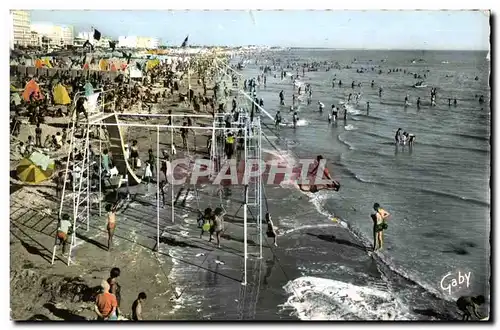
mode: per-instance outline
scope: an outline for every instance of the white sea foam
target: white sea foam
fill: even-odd
[[[297,122],[296,126],[298,127],[301,126],[306,126],[310,123],[307,120],[303,119],[299,119]],[[289,121],[291,122],[286,122],[280,123],[280,126],[287,127],[293,127],[293,122]]]
[[[408,312],[391,293],[378,288],[357,286],[352,284],[335,280],[313,277],[301,277],[287,283],[284,287],[285,290],[290,296],[286,302],[281,306],[285,308],[291,308],[295,311],[292,313],[302,320],[409,320],[414,318]]]
[[[356,128],[354,125],[350,124],[347,125],[343,128],[348,131],[355,130]]]

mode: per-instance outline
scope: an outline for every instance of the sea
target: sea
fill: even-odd
[[[282,64],[321,62],[337,63],[343,68],[327,70],[323,64],[315,73],[299,70],[300,82],[312,86],[311,104],[306,103],[307,96],[302,96],[298,106],[299,123],[297,128],[285,127],[275,131],[271,119],[261,118],[266,125],[263,149],[270,155],[291,161],[323,155],[333,177],[342,184],[339,192],[323,190],[315,194],[301,192],[293,183],[264,187],[269,211],[278,230],[278,246],[266,252],[264,286],[259,297],[256,319],[273,318],[311,320],[451,320],[459,318],[454,301],[462,295],[484,295],[488,301],[482,313],[488,313],[490,290],[491,149],[490,66],[486,51],[352,51],[293,49],[286,51],[261,54],[245,58],[247,66],[240,72],[246,80],[263,73],[260,67],[279,60]],[[282,80],[278,66],[257,89],[257,97],[264,99],[264,108],[273,117],[279,109],[285,120],[291,121],[291,114],[288,109],[297,90],[289,76]],[[376,254],[369,253],[373,241],[371,213],[375,202],[392,214],[385,232],[384,248]],[[327,116],[332,104],[339,106],[351,94],[362,93],[359,102],[350,101],[346,121],[341,114],[336,124],[329,124]],[[397,128],[417,136],[413,147],[395,145],[394,138]],[[437,90],[436,106],[429,105],[432,86]],[[284,90],[286,106],[280,106],[278,93]],[[413,88],[414,83],[424,80],[427,87]],[[324,111],[319,111],[318,100],[326,105]],[[420,110],[416,105],[417,96],[421,98]],[[484,96],[484,104],[477,102],[480,95]],[[427,78],[415,79],[413,73],[420,75]],[[404,106],[407,93],[410,105]],[[379,86],[384,90],[379,98]],[[294,74],[295,70],[284,69]]]

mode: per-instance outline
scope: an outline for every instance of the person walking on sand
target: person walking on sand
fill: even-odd
[[[103,280],[101,283],[101,293],[97,295],[94,307],[94,310],[98,317],[98,320],[104,321],[113,320],[117,320],[117,316],[116,312],[118,307],[117,299],[116,299],[115,295],[109,292],[110,286],[107,281]]]
[[[116,267],[113,267],[110,272],[110,277],[106,280],[109,285],[109,292],[115,296],[117,301],[116,314],[117,318],[121,313],[120,309],[121,295],[121,287],[118,282],[117,279],[120,275],[120,269]]]
[[[60,220],[58,225],[57,232],[56,244],[58,245],[62,245],[62,253],[64,256],[66,248],[66,245],[68,241],[68,237],[72,234],[72,223],[70,222],[70,218],[68,214],[63,214]]]
[[[143,292],[139,293],[138,298],[133,302],[132,307],[132,321],[141,321],[143,320],[142,313],[142,304],[146,301],[147,297],[146,293]]]
[[[381,208],[379,203],[375,203],[373,207],[376,213],[372,215],[372,219],[374,222],[373,235],[374,233],[374,252],[382,248],[383,246],[383,231],[387,229],[388,227],[386,222],[390,215],[388,212]]]
[[[214,212],[213,223],[213,228],[211,232],[211,237],[209,241],[209,243],[212,239],[213,232],[216,235],[217,247],[220,248],[220,237],[224,230],[224,217],[225,213],[222,208],[218,207],[217,207]]]
[[[272,221],[271,216],[269,212],[267,212],[265,216],[265,217],[267,224],[267,231],[266,233],[267,237],[275,239],[273,243],[276,248],[277,246],[277,238],[276,227],[274,227],[274,225]]]
[[[199,222],[199,226],[201,229],[200,240],[203,236],[204,232],[209,231],[210,233],[210,241],[212,238],[212,233],[210,232],[213,225],[213,218],[212,209],[207,207],[204,211],[204,213],[201,218],[200,216]]]
[[[139,155],[138,146],[137,147],[138,142],[137,140],[133,140],[132,142],[132,146],[130,148],[130,158],[132,162],[132,169],[135,170],[138,166],[138,159]]]

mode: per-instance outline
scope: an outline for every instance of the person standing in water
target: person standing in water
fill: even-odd
[[[417,100],[417,109],[420,109],[420,105],[421,101],[420,102],[420,97],[418,97]]]
[[[337,118],[338,111],[334,104],[332,104],[332,114],[333,122],[336,122]]]
[[[398,144],[399,144],[401,138],[400,133],[401,135],[401,130],[403,129],[399,128],[398,129],[395,135],[395,143]]]
[[[370,103],[368,100],[367,105],[367,116],[369,113],[370,107]]]
[[[280,105],[284,106],[285,105],[284,98],[284,92],[282,89],[279,94],[280,101]]]
[[[299,119],[297,112],[295,111],[293,115],[293,127],[296,128],[297,123]]]
[[[372,214],[372,219],[374,222],[373,234],[374,236],[374,252],[382,248],[383,246],[383,231],[387,229],[387,225],[386,221],[390,215],[389,213],[380,207],[379,203],[375,203],[373,207],[376,212],[375,214]]]

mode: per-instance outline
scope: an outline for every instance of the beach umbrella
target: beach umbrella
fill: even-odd
[[[36,184],[47,180],[51,177],[54,172],[55,166],[54,162],[50,163],[45,171],[39,166],[29,159],[25,158],[21,160],[16,169],[17,177],[22,181],[27,183]]]
[[[58,83],[54,88],[53,93],[54,104],[66,105],[71,103],[71,100],[65,87],[60,83]]]

